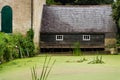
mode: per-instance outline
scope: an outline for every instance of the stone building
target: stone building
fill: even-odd
[[[0,25],[1,23],[0,27],[0,31],[2,31],[8,33],[14,33],[19,32],[23,34],[27,33],[25,32],[27,31],[32,27],[34,29],[35,33],[34,41],[36,45],[39,43],[39,37],[40,27],[41,19],[43,4],[45,4],[46,1],[44,0],[0,0]]]

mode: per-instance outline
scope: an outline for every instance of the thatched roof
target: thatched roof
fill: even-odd
[[[110,5],[95,5],[93,6],[44,6],[42,20],[41,28],[41,32],[46,33],[46,32],[48,33],[52,32],[50,33],[78,33],[80,32],[87,33],[85,32],[90,33],[88,32],[92,33],[97,32],[103,33],[108,32],[116,32],[116,29],[115,24],[112,19],[111,15],[112,11],[111,13],[112,10]]]

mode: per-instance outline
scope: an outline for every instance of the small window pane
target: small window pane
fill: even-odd
[[[56,41],[63,41],[63,35],[56,35]]]
[[[90,35],[83,35],[83,41],[90,41]]]

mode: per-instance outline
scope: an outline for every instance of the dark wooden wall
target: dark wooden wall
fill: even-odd
[[[73,46],[76,42],[80,42],[80,47],[85,48],[94,48],[103,47],[104,45],[104,38],[105,38],[104,34],[85,34],[79,33],[81,34],[41,34],[40,38],[41,44],[40,43],[41,48],[72,48]],[[64,35],[64,37],[63,41],[56,41],[56,35]],[[90,35],[90,41],[83,41],[83,35]]]

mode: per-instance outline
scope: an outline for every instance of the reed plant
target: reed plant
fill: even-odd
[[[80,44],[81,43],[77,42],[75,43],[74,44],[73,55],[76,56],[80,56],[82,53],[80,48]]]
[[[102,56],[97,56],[91,61],[87,63],[89,64],[103,64],[104,62]]]
[[[50,73],[52,69],[54,64],[55,64],[56,60],[53,61],[51,65],[50,66],[51,61],[51,57],[48,58],[46,55],[44,62],[41,74],[38,76],[36,69],[36,67],[34,67],[31,69],[32,79],[33,80],[47,80]]]

